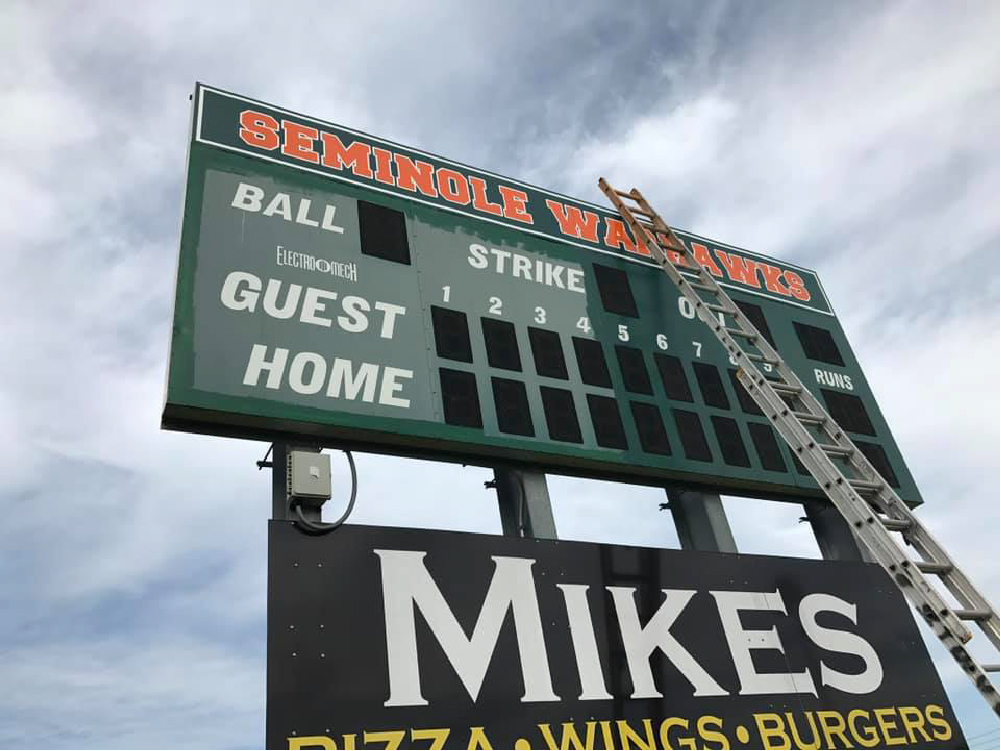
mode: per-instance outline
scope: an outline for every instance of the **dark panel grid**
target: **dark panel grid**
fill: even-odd
[[[770,425],[759,423],[748,423],[748,430],[762,466],[765,470],[785,472],[787,469],[774,432]]]
[[[437,353],[439,357],[468,363],[473,363],[467,319],[465,313],[431,305],[431,312]]]
[[[832,335],[829,330],[798,322],[793,322],[794,328],[807,358],[817,361],[839,366],[845,365],[842,355]]]
[[[820,389],[830,415],[844,430],[870,436],[876,436],[875,430],[866,411],[863,401],[857,396],[827,389]]]
[[[649,395],[653,394],[652,386],[642,351],[636,348],[616,344],[615,349],[625,388],[630,392]]]
[[[671,455],[671,447],[659,408],[653,404],[637,402],[631,402],[630,406],[634,421],[643,451],[650,453],[664,455]]]
[[[554,331],[530,327],[528,329],[529,339],[537,374],[541,376],[568,380],[568,372],[559,334]]]
[[[581,431],[576,412],[572,393],[568,390],[542,386],[540,390],[550,439],[558,441],[577,443],[583,443]]]
[[[445,422],[449,424],[466,427],[483,428],[482,420],[475,376],[471,373],[441,368],[440,377]]]
[[[572,337],[573,344],[582,381],[588,385],[607,388],[612,388],[612,382],[601,344],[597,340],[585,339],[577,337]]]
[[[750,460],[742,440],[737,422],[733,419],[721,416],[712,416],[711,419],[724,462],[733,466],[750,467]]]
[[[776,346],[771,332],[761,307],[751,303],[735,299],[734,301],[737,306],[765,338],[772,347]]]
[[[410,265],[411,261],[410,251],[406,231],[404,213],[391,208],[358,199],[357,206],[358,212],[361,252],[366,255],[376,257],[396,263]]]
[[[594,394],[588,394],[587,399],[593,427],[598,445],[606,448],[627,449],[627,443],[619,409],[615,399]]]
[[[884,449],[881,445],[862,441],[853,441],[858,448],[873,466],[894,489],[900,487],[898,478],[891,465]]]
[[[609,313],[635,318],[639,317],[637,305],[630,286],[628,276],[623,270],[598,264],[593,264],[596,282],[603,307]]]
[[[521,372],[522,368],[515,327],[512,323],[491,318],[483,317],[481,323],[489,365],[495,368]]]
[[[494,376],[491,380],[499,431],[505,433],[526,436],[534,436],[535,432],[530,412],[525,384],[519,381]]]
[[[698,413],[685,410],[673,409],[672,412],[686,458],[699,461],[710,462],[714,459],[704,433]]]
[[[715,365],[702,362],[693,362],[692,367],[696,377],[703,400],[707,405],[726,410],[730,410],[730,403],[725,391],[719,371]]]
[[[737,376],[737,370],[730,368],[728,372],[731,383],[736,394],[741,408],[745,413],[753,415],[762,415],[764,414],[760,408],[740,382]]]
[[[694,402],[693,395],[681,361],[678,357],[655,352],[654,360],[661,377],[666,396],[670,399],[678,401]]]

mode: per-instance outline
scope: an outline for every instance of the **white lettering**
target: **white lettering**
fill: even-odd
[[[424,563],[425,551],[376,550],[380,559],[386,627],[390,696],[384,706],[408,706],[427,705],[421,690],[418,658],[415,610],[419,609],[471,699],[476,701],[508,611],[512,613],[516,633],[524,687],[523,702],[560,701],[553,691],[535,586],[531,568],[535,560],[492,555],[496,567],[471,636],[467,637]]]
[[[799,617],[805,632],[816,645],[825,650],[856,655],[862,659],[865,668],[858,674],[849,674],[834,670],[821,660],[821,684],[852,694],[865,694],[873,692],[881,685],[884,673],[877,653],[865,639],[854,633],[825,627],[818,624],[816,618],[820,611],[836,612],[856,624],[856,606],[837,597],[821,593],[804,596],[799,605]]]
[[[722,696],[728,694],[697,662],[694,658],[670,633],[670,628],[695,594],[695,590],[664,590],[665,600],[644,627],[640,625],[634,598],[635,588],[609,586],[608,590],[612,595],[617,615],[628,665],[634,688],[631,698],[661,698],[662,694],[656,689],[649,660],[653,650],[659,648],[695,689],[694,696]]]
[[[262,286],[261,280],[255,275],[245,272],[234,271],[229,273],[224,282],[221,292],[221,301],[228,308],[235,311],[254,311]],[[241,284],[245,286],[241,291]]]
[[[779,592],[712,591],[741,685],[740,695],[803,693],[818,695],[808,669],[798,673],[760,673],[755,670],[751,654],[752,650],[773,649],[785,654],[775,626],[768,630],[747,630],[741,625],[739,611],[773,611],[787,614],[786,608]]]
[[[601,700],[614,698],[607,691],[603,676],[589,604],[587,598],[588,585],[556,584],[564,595],[577,667],[581,685],[579,700]]]
[[[281,380],[288,358],[289,350],[284,348],[275,348],[274,359],[270,362],[266,361],[267,346],[262,344],[254,344],[251,353],[245,373],[243,384],[249,386],[257,386],[261,371],[267,372],[266,389],[279,389]]]
[[[404,386],[398,379],[403,378],[409,379],[413,378],[413,371],[387,366],[383,370],[383,375],[379,398],[380,404],[405,408],[409,408],[410,404],[410,399],[398,397],[394,395],[403,390]]]
[[[261,211],[261,203],[265,193],[261,188],[241,182],[238,187],[231,206],[245,211],[256,212]]]

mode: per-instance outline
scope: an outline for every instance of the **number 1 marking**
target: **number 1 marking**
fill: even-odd
[[[450,286],[445,286],[442,288],[443,296],[443,302],[448,304],[450,296]]]

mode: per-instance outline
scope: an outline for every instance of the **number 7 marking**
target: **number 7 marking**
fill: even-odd
[[[692,341],[692,344],[695,348],[695,357],[701,357],[702,342],[696,341]]]

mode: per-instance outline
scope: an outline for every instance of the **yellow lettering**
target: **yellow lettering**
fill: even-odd
[[[467,745],[467,749],[487,749],[492,751],[493,748],[484,732],[484,727],[472,727],[470,730],[470,735],[469,742]]]
[[[863,727],[866,735],[861,735],[856,721],[860,718],[869,721],[869,715],[867,711],[855,709],[848,713],[848,725],[851,733],[860,746],[867,748],[871,748],[877,746],[879,742],[879,735],[873,726],[868,724]]]
[[[672,745],[669,735],[669,731],[674,727],[679,727],[686,731],[689,729],[689,723],[687,719],[675,717],[669,717],[662,721],[659,728],[659,737],[661,745],[664,749],[684,748],[692,749],[696,748],[693,738],[676,738],[675,741],[680,745],[676,746]]]
[[[794,716],[793,712],[786,712],[785,716],[792,738],[792,743],[795,748],[800,749],[818,749],[821,747],[820,742],[820,738],[812,711],[806,711],[805,716],[810,726],[812,734],[812,739],[808,744],[800,735]]]
[[[706,715],[699,718],[697,722],[697,729],[704,743],[714,742],[721,744],[712,748],[726,749],[730,748],[727,737],[721,732],[723,722],[722,718],[710,715]],[[715,730],[708,727],[710,724],[715,725]]]
[[[443,748],[451,730],[447,728],[410,729],[411,741],[423,741],[428,740],[432,741],[431,745],[428,747],[429,751],[437,751]]]
[[[853,744],[849,741],[844,732],[847,728],[844,718],[838,712],[830,711],[818,711],[817,716],[825,738],[825,748],[835,748],[832,738],[836,737],[840,739],[844,748],[853,748]]]
[[[772,713],[757,713],[753,715],[755,720],[762,743],[762,747],[769,751],[773,749],[784,750],[791,749],[791,743],[789,737],[784,731],[784,722],[778,714]],[[777,745],[772,741],[776,738],[780,739]]]
[[[906,743],[906,738],[903,736],[895,736],[890,733],[897,728],[897,724],[885,716],[895,717],[896,713],[895,707],[874,709],[873,713],[887,745],[901,745]]]
[[[562,751],[567,751],[572,747],[578,751],[594,748],[595,730],[597,723],[589,720],[586,724],[586,731],[585,740],[582,745],[573,723],[569,722],[561,724],[562,733],[560,743],[556,743],[548,723],[540,723],[538,726],[549,749],[554,751],[558,748]]]
[[[935,739],[941,741],[946,741],[952,738],[953,734],[950,723],[944,717],[944,710],[941,706],[930,704],[925,707],[925,714],[930,724],[936,729],[931,732]]]
[[[386,751],[395,751],[400,748],[405,736],[405,731],[401,730],[386,730],[373,732],[365,731],[363,735],[365,746],[372,742],[387,744],[382,748]]]
[[[924,728],[925,722],[925,718],[920,709],[914,706],[903,706],[898,708],[899,713],[904,729],[907,733],[910,743],[913,744],[917,742],[914,730],[920,733],[925,742],[930,742],[931,738],[926,732]]]
[[[625,720],[616,720],[616,724],[618,729],[620,742],[618,748],[625,749],[630,748],[629,743],[632,742],[636,744],[635,748],[640,749],[656,749],[657,747],[653,732],[652,724],[650,719],[644,719],[642,722],[644,726],[646,737],[645,741],[639,736]]]

